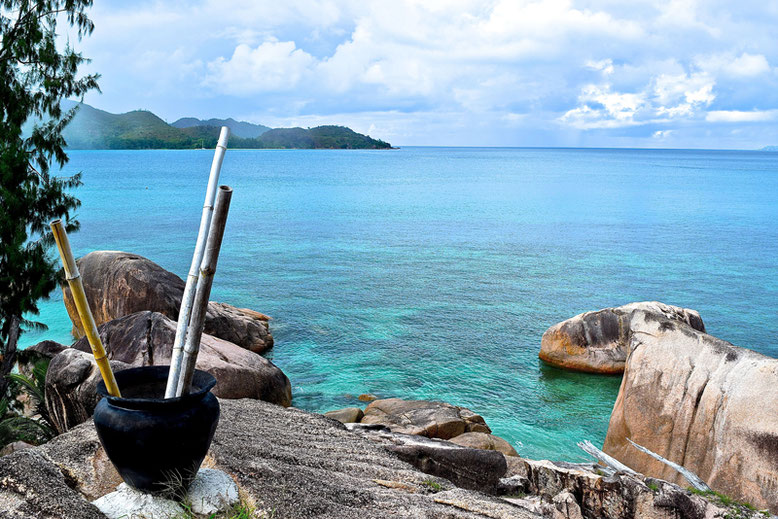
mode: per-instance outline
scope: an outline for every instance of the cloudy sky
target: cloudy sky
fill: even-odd
[[[97,0],[91,14],[97,29],[76,47],[93,60],[88,69],[102,73],[102,94],[90,93],[85,102],[114,113],[147,108],[170,122],[182,116],[231,117],[276,127],[342,124],[397,145],[413,145],[758,148],[778,141],[778,1],[658,0],[418,0],[287,0],[113,1]]]

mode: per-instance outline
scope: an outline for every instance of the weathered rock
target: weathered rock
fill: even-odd
[[[364,413],[361,408],[354,407],[347,408],[329,411],[323,414],[326,416],[334,419],[342,423],[358,423],[364,415]]]
[[[418,400],[405,400],[394,398],[371,401],[364,412],[364,416],[360,423],[386,425],[394,432],[425,436],[432,438],[449,439],[467,432],[477,432],[492,433],[483,418],[468,409],[441,402]]]
[[[423,436],[392,432],[384,429],[350,427],[349,429],[364,435],[387,446],[388,450],[396,454],[402,459],[425,473],[447,479],[459,487],[493,494],[498,493],[501,478],[505,475],[507,468],[505,456],[497,452],[458,446],[450,442],[427,438]]]
[[[555,503],[553,514],[556,518],[627,519],[698,519],[720,517],[736,517],[740,519],[763,519],[763,514],[739,505],[726,505],[691,493],[672,483],[651,478],[644,478],[618,473],[607,476],[576,468],[564,467],[557,463],[524,459],[515,457],[506,457],[508,468],[505,479],[501,480],[501,484],[509,479],[518,479],[522,481],[524,491],[529,499],[537,498]],[[509,498],[511,502],[522,504],[523,499]]]
[[[95,321],[99,325],[139,311],[151,311],[158,312],[173,320],[177,320],[185,284],[182,279],[142,256],[118,251],[94,251],[77,260],[84,287]],[[237,308],[227,304],[210,302],[204,328],[205,333],[228,341],[260,354],[273,346],[273,339],[268,329],[268,316],[252,310]],[[83,329],[68,286],[64,285],[63,290],[65,305],[74,327],[73,334],[77,337],[83,337]]]
[[[33,368],[38,361],[43,360],[50,360],[60,352],[67,348],[67,346],[50,340],[45,340],[18,352],[17,355],[17,364],[20,372],[30,377]]]
[[[367,393],[368,394],[361,394],[357,397],[359,401],[367,402],[371,402],[378,399],[379,398],[375,395]]]
[[[633,333],[625,373],[611,417],[603,450],[637,471],[681,484],[686,484],[676,472],[631,446],[627,438],[696,473],[714,489],[733,498],[778,512],[778,412],[778,360],[741,348],[696,330],[683,323],[658,319],[652,313],[641,313],[632,318]]]
[[[402,461],[379,443],[346,430],[344,426],[319,415],[248,399],[221,401],[222,413],[210,453],[216,469],[221,470],[233,477],[246,501],[257,507],[256,517],[343,519],[380,519],[398,517],[437,519],[532,518],[537,516],[519,507],[482,493],[455,488],[450,482],[424,473]],[[28,458],[18,459],[25,452],[13,454],[0,460],[0,511],[7,502],[15,503],[9,510],[24,508],[30,511],[22,517],[48,517],[34,508],[63,490],[76,497],[80,488],[78,474],[100,450],[92,423],[85,423],[62,435],[49,444],[47,454],[37,454],[42,463],[31,463]],[[51,516],[63,519],[101,517],[83,497],[80,502]],[[19,459],[19,478],[13,491],[5,493],[6,460]],[[46,481],[40,481],[39,467],[50,469],[54,488]],[[63,450],[81,453],[78,461],[70,454],[60,457],[58,453]],[[65,479],[72,480],[72,489],[64,484]],[[474,451],[489,455],[499,455],[489,451]],[[448,444],[451,449],[470,450]],[[433,487],[432,482],[440,484],[440,491]],[[40,447],[28,451],[40,452]],[[63,471],[71,476],[63,478]],[[92,516],[82,511],[91,510]]]
[[[223,398],[255,398],[286,406],[291,405],[291,385],[285,374],[267,359],[228,342],[208,335],[203,335],[196,367],[211,373],[218,381],[212,393]],[[54,420],[58,430],[62,432],[88,419],[97,403],[95,388],[101,377],[90,351],[87,339],[83,338],[53,359],[46,377],[46,405]],[[99,326],[99,333],[108,353],[114,372],[130,367],[169,364],[176,323],[161,314],[153,312],[138,312]]]
[[[518,456],[518,454],[512,446],[505,440],[497,436],[480,432],[467,432],[450,439],[449,441],[461,446],[475,449],[490,450],[497,451],[508,456]]]
[[[72,487],[55,462],[40,452],[39,447],[20,451],[0,458],[0,519],[21,518],[52,518],[105,519],[104,515]]]
[[[552,326],[543,334],[539,356],[541,360],[553,365],[569,369],[595,373],[614,374],[623,373],[629,342],[632,334],[631,321],[636,313],[650,313],[654,319],[669,323],[682,322],[704,333],[705,327],[697,311],[655,302],[640,302],[593,312],[583,313]]]
[[[99,399],[95,388],[100,381],[101,376],[93,355],[73,348],[68,348],[59,354],[51,361],[46,375],[45,388],[45,404],[54,426],[60,434],[90,418]],[[117,372],[132,367],[126,363],[114,360],[109,362],[113,371]]]
[[[0,451],[0,457],[25,449],[35,447],[31,444],[23,441],[14,441],[4,446]]]

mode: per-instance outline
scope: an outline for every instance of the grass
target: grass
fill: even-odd
[[[258,512],[255,507],[251,506],[242,500],[229,510],[222,512],[209,515],[206,519],[272,519],[275,515],[275,508],[269,512]],[[181,502],[180,505],[184,509],[183,513],[178,515],[170,519],[196,519],[198,516],[192,511],[191,504],[187,502]]]
[[[647,483],[648,488],[654,492],[658,492],[659,490],[659,485],[653,482],[648,482],[650,483]]]
[[[433,492],[439,492],[443,490],[443,486],[438,483],[432,480],[425,480],[420,483],[423,485]]]
[[[744,519],[750,517],[755,513],[759,513],[767,517],[771,515],[766,511],[757,510],[754,506],[749,503],[743,502],[739,502],[732,498],[721,493],[712,490],[704,491],[689,487],[688,490],[692,493],[703,497],[717,504],[732,509],[723,517],[726,519]]]

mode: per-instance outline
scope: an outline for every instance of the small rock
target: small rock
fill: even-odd
[[[191,503],[192,511],[197,514],[210,515],[230,509],[239,502],[238,488],[235,482],[224,472],[214,469],[200,469],[188,492],[187,500]]]
[[[130,518],[135,519],[166,519],[176,517],[184,517],[185,512],[182,506],[177,502],[167,498],[141,492],[132,488],[125,483],[121,483],[115,491],[92,502],[98,509],[110,519]],[[228,510],[239,502],[238,488],[234,481],[224,472],[214,469],[200,469],[187,494],[186,501],[191,504],[191,510],[194,514],[211,515]]]
[[[358,423],[364,416],[362,409],[355,407],[350,407],[348,408],[340,409],[326,412],[324,415],[330,418],[337,420],[342,423]]]
[[[394,432],[425,436],[431,438],[450,439],[466,432],[475,432],[492,433],[483,418],[468,409],[441,402],[418,400],[403,400],[394,398],[373,401],[365,410],[361,423],[386,425]]]
[[[130,518],[137,519],[164,519],[184,515],[184,509],[175,501],[165,498],[141,492],[130,487],[125,482],[118,486],[117,490],[92,502],[102,513],[110,519]]]
[[[449,440],[453,443],[466,447],[480,449],[497,451],[509,456],[518,456],[518,454],[512,446],[505,440],[497,436],[481,432],[469,432],[457,436]]]
[[[30,448],[35,446],[23,441],[16,441],[11,443],[10,443],[3,447],[0,451],[0,457],[22,450]]]
[[[371,402],[376,400],[379,398],[375,395],[371,394],[361,394],[357,397],[359,401],[367,402]]]

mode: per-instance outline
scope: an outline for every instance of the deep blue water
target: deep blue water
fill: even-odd
[[[508,439],[523,455],[536,458],[583,459],[574,442],[584,439],[602,443],[620,378],[568,373],[542,365],[537,358],[541,335],[548,326],[580,312],[642,300],[658,300],[699,310],[711,334],[769,355],[778,356],[774,330],[778,308],[778,153],[721,151],[411,148],[388,151],[227,151],[221,180],[235,190],[212,298],[271,314],[276,345],[269,357],[292,379],[294,406],[317,412],[357,404],[356,395],[369,392],[385,397],[434,398],[469,407],[484,416],[496,434]],[[99,248],[137,252],[184,277],[191,259],[212,151],[73,151],[67,172],[83,171],[81,231],[70,238],[78,256]],[[50,331],[23,336],[24,346],[48,338],[67,343],[70,325],[58,292],[40,308]]]

